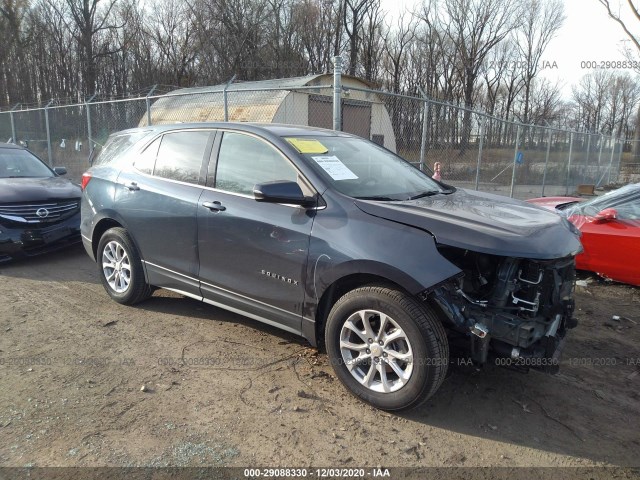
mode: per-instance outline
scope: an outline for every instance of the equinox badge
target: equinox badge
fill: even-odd
[[[290,278],[271,272],[265,270],[261,270],[261,274],[281,281],[292,285],[299,285],[299,282]]]

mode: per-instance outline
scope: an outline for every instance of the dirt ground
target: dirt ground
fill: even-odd
[[[0,466],[324,466],[487,466],[586,467],[619,466],[635,478],[640,460],[640,289],[584,277],[590,284],[577,289],[579,327],[570,332],[560,374],[553,376],[534,372],[523,374],[492,365],[479,371],[454,358],[448,377],[438,393],[420,410],[396,415],[380,412],[355,400],[335,378],[325,354],[314,351],[304,340],[245,318],[166,291],[157,291],[152,299],[135,307],[124,307],[110,300],[99,282],[95,266],[79,246],[48,256],[0,266]]]

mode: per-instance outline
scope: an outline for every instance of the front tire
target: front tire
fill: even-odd
[[[356,289],[346,294],[335,303],[328,316],[325,328],[325,338],[328,355],[337,376],[354,395],[377,408],[394,411],[416,407],[432,396],[444,380],[449,362],[449,350],[447,337],[441,322],[431,309],[407,293],[384,286],[371,285]]]
[[[127,231],[119,226],[108,230],[103,234],[99,242],[96,258],[100,279],[105,289],[112,299],[121,304],[132,305],[144,300],[150,296],[152,290],[146,282],[140,257]]]

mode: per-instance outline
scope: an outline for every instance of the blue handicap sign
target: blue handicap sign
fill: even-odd
[[[516,164],[520,165],[523,164],[524,160],[523,152],[518,151],[516,158]]]

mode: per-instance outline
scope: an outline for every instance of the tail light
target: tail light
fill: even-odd
[[[81,183],[81,189],[84,191],[86,188],[92,177],[91,173],[87,172],[85,172],[84,174],[83,172]]]

